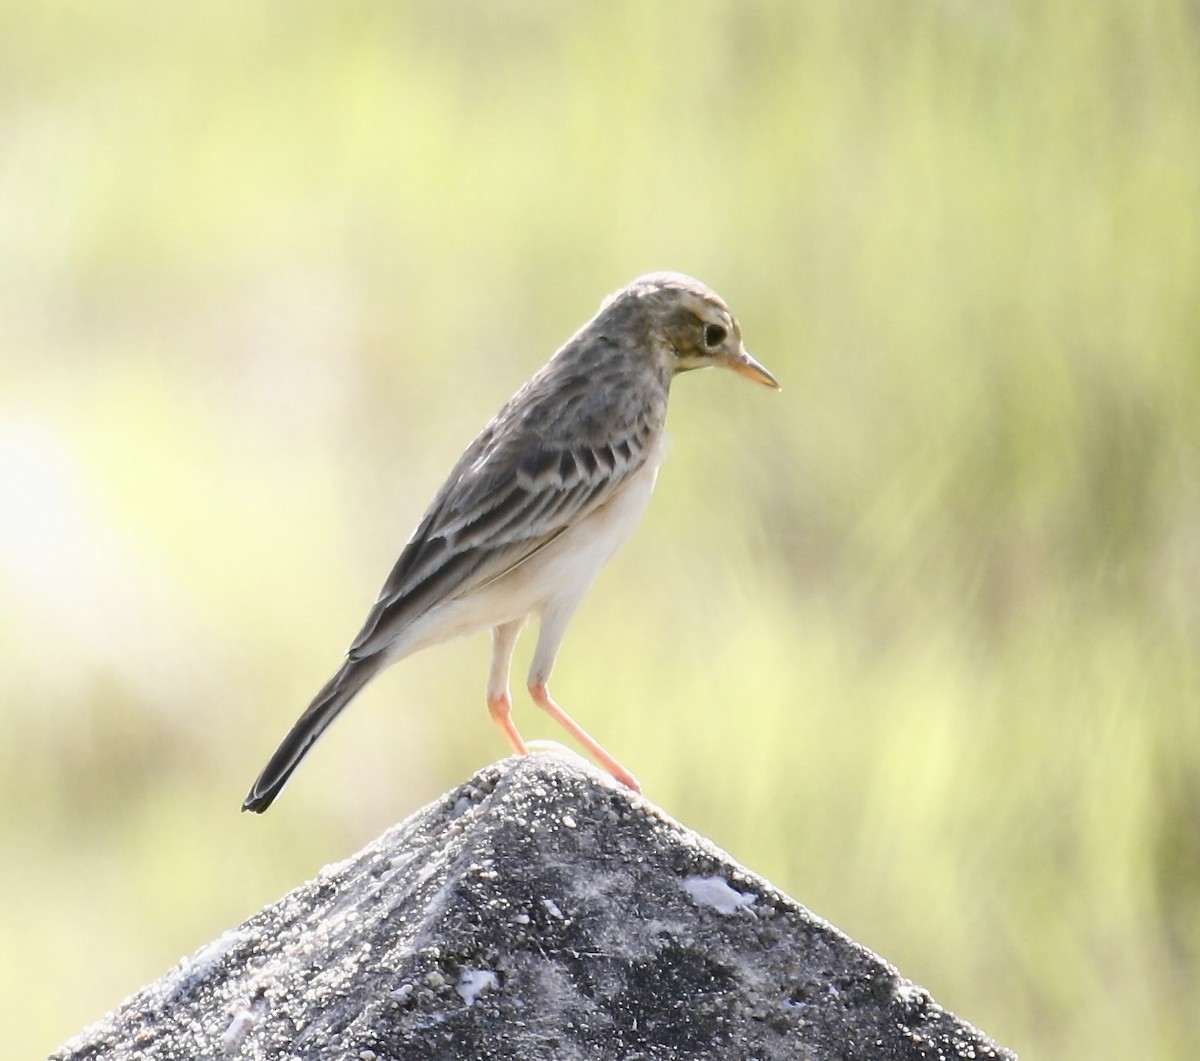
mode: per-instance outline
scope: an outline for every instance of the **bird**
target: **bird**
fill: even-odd
[[[513,719],[509,675],[514,646],[525,620],[536,614],[540,625],[526,685],[533,700],[621,784],[639,793],[641,784],[550,696],[548,682],[566,628],[597,574],[626,540],[648,505],[665,451],[665,424],[670,384],[678,374],[707,367],[722,367],[778,391],[778,380],[745,350],[739,324],[719,295],[703,283],[679,272],[645,274],[606,298],[598,310],[504,406],[463,453],[405,545],[342,664],[291,728],[244,799],[243,810],[261,813],[271,805],[309,750],[351,700],[384,668],[438,642],[488,629],[492,636],[492,655],[486,686],[486,708],[516,754],[529,753]]]

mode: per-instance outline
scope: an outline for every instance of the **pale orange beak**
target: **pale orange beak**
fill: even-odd
[[[771,372],[750,355],[743,347],[738,353],[727,362],[729,368],[738,374],[758,383],[768,386],[776,390],[781,390],[781,386]]]

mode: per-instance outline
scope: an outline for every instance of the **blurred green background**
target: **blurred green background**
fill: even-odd
[[[104,4],[8,0],[0,14],[0,898],[0,1036],[10,1057],[42,1055],[179,959],[506,751],[483,706],[486,636],[435,648],[387,672],[336,726],[265,819],[237,812],[250,780],[340,657],[423,507],[476,430],[613,289],[651,268],[694,272],[728,299],[753,350],[784,382],[781,396],[711,372],[681,379],[672,398],[673,449],[646,521],[585,602],[558,660],[556,695],[641,778],[651,798],[928,987],[938,1000],[1030,1058],[1195,1057],[1200,1040],[1200,299],[1200,13],[1194,3],[1033,3],[527,2]],[[528,737],[560,737],[522,695],[516,714]]]

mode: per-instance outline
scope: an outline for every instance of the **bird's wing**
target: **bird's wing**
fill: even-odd
[[[587,379],[558,379],[549,387],[538,375],[499,413],[463,455],[400,556],[348,655],[355,660],[385,649],[409,623],[439,603],[460,597],[510,572],[582,518],[614,496],[647,459],[648,449],[660,425],[665,401],[635,404],[625,395],[616,401],[609,388],[589,386]]]

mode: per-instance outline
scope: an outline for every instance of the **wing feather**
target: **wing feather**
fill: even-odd
[[[559,534],[613,497],[646,462],[650,442],[665,413],[665,393],[639,405],[629,402],[629,394],[589,384],[582,375],[567,395],[562,394],[562,381],[547,388],[544,369],[500,412],[463,455],[400,556],[349,653],[351,660],[371,655],[389,645],[411,621],[441,602],[454,599],[504,576],[554,540]],[[564,423],[563,402],[573,415]]]

